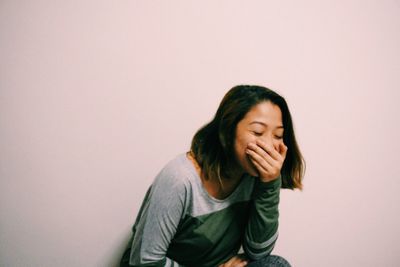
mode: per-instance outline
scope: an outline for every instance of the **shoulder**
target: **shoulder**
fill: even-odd
[[[185,162],[185,154],[180,154],[171,160],[162,168],[153,181],[149,195],[150,203],[151,206],[157,206],[158,211],[165,210],[163,211],[170,211],[172,207],[176,211],[181,211],[185,214],[188,206],[191,202],[192,196],[190,170],[186,165],[189,162]]]
[[[160,184],[171,189],[182,189],[186,188],[190,185],[191,173],[190,169],[188,167],[188,160],[184,157],[186,157],[186,153],[181,153],[166,163],[157,175],[152,185],[158,185]]]

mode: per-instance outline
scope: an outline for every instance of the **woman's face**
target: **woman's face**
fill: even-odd
[[[257,138],[270,146],[274,147],[277,151],[279,148],[279,143],[283,142],[283,133],[284,131],[282,121],[282,114],[279,106],[274,104],[270,101],[264,101],[252,107],[242,120],[237,124],[234,148],[236,158],[243,172],[245,172],[253,176],[259,176],[259,173],[247,154],[245,152],[249,143],[254,143],[255,145]]]

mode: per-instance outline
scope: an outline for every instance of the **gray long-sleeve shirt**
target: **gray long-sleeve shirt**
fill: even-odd
[[[186,157],[186,153],[182,153],[169,162],[158,174],[145,197],[133,228],[133,232],[129,264],[135,266],[217,266],[236,255],[241,245],[248,257],[255,260],[267,255],[273,250],[278,234],[278,221],[279,213],[278,208],[281,183],[280,177],[274,181],[263,183],[256,177],[245,175],[234,191],[226,198],[222,200],[212,197],[204,188],[200,178],[190,160]]]

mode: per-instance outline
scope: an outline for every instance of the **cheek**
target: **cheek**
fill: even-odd
[[[242,136],[242,137],[237,139],[235,143],[235,149],[236,153],[240,155],[244,155],[247,147],[248,143],[255,143],[256,141],[256,140],[255,136],[252,136],[248,135],[246,136]]]
[[[241,164],[246,169],[253,165],[250,160],[249,156],[246,152],[247,147],[248,143],[255,143],[257,139],[256,136],[252,135],[248,135],[242,136],[236,140],[235,147],[235,151],[236,157],[240,165]]]
[[[256,141],[256,137],[251,135],[247,135],[249,136],[241,136],[243,137],[237,139],[235,143],[235,151],[238,162],[245,172],[249,173],[249,174],[257,177],[258,173],[255,167],[248,156],[245,151],[247,147],[247,144],[251,142],[255,143]]]

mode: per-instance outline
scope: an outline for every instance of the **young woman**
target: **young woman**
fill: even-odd
[[[180,154],[166,164],[157,176],[147,192],[133,228],[133,233],[130,243],[121,260],[121,266],[268,266],[291,266],[284,258],[270,255],[278,236],[279,196],[281,188],[302,189],[302,180],[305,168],[305,163],[296,142],[291,116],[286,101],[275,92],[265,87],[242,85],[232,88],[223,98],[213,120],[201,128],[193,138],[190,151]],[[242,246],[244,254],[237,254]]]

